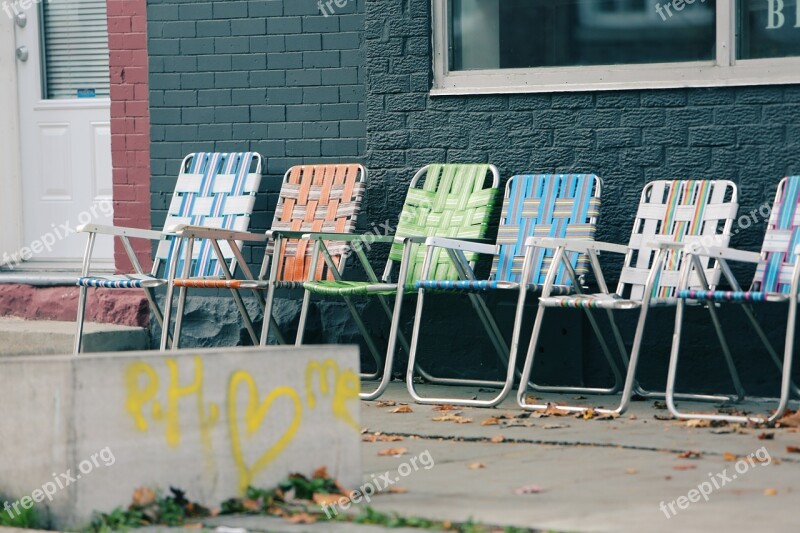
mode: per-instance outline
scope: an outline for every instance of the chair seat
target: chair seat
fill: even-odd
[[[596,294],[587,294],[560,296],[553,296],[545,298],[540,298],[540,305],[547,307],[556,307],[585,309],[590,308],[619,310],[638,309],[642,307],[642,300],[626,299],[614,294],[594,293]],[[677,305],[678,298],[651,298],[649,302],[649,307],[663,307]]]
[[[520,284],[516,282],[489,280],[427,280],[423,281],[417,281],[414,285],[417,290],[421,288],[438,292],[474,292],[492,290],[518,290]],[[566,295],[572,293],[572,288],[567,286],[554,286],[551,294],[556,295]],[[542,291],[544,285],[534,284],[529,284],[527,288],[529,292],[533,292],[537,293]]]
[[[355,281],[311,281],[303,283],[303,287],[310,292],[317,294],[333,296],[383,295],[393,295],[397,293],[397,284],[391,283],[379,283]],[[415,292],[416,290],[413,284],[407,284],[405,287],[405,292]]]
[[[85,287],[128,289],[153,288],[166,284],[168,281],[147,275],[111,275],[113,276],[96,277],[83,277],[78,280],[77,285]]]
[[[751,291],[714,291],[692,290],[683,290],[678,292],[678,297],[682,299],[690,299],[700,301],[712,301],[719,302],[723,301],[732,302],[780,302],[789,300],[789,295],[780,293]]]
[[[258,282],[247,280],[229,280],[217,278],[188,278],[184,279],[174,279],[174,287],[197,288],[237,289],[244,288],[253,288],[257,286]]]

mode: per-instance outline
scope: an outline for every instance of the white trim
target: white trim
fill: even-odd
[[[16,49],[15,30],[16,25],[12,19],[2,15],[0,19],[0,103],[0,125],[0,158],[3,162],[2,192],[0,199],[0,253],[17,251],[22,245],[22,200],[21,185],[22,181],[18,103],[18,97],[15,53]]]
[[[716,61],[671,63],[534,68],[528,69],[503,69],[472,71],[447,71],[448,51],[448,25],[447,0],[432,0],[433,58],[434,83],[431,96],[486,94],[539,93],[672,88],[774,85],[800,83],[800,57],[741,60],[735,61],[735,31],[734,0],[717,0],[716,41]]]

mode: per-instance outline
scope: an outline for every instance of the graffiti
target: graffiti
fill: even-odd
[[[305,373],[305,406],[300,392],[291,386],[281,385],[266,391],[260,391],[256,378],[247,370],[235,370],[229,376],[224,397],[230,455],[238,473],[240,491],[244,491],[254,478],[280,456],[292,442],[302,425],[305,409],[318,409],[323,398],[327,399],[333,416],[356,431],[361,431],[348,405],[359,398],[360,381],[358,375],[350,370],[342,370],[333,358],[322,361],[309,361]],[[179,448],[182,442],[185,422],[181,420],[183,405],[192,398],[196,409],[196,428],[201,438],[209,466],[213,468],[214,460],[212,433],[220,421],[220,405],[205,400],[206,377],[202,357],[193,357],[193,378],[187,383],[181,383],[179,361],[173,358],[166,358],[166,376],[162,376],[152,364],[142,361],[133,362],[126,368],[124,378],[126,393],[125,409],[136,431],[143,433],[163,431],[166,444],[171,448]],[[264,450],[254,450],[247,446],[248,442],[265,432],[277,435],[277,439]],[[282,409],[281,416],[269,416],[276,402]],[[245,448],[249,457],[255,451],[255,461],[247,462]],[[314,388],[316,375],[318,388]]]

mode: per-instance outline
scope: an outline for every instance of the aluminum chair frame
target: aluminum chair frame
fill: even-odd
[[[613,335],[627,370],[621,398],[617,407],[613,409],[568,405],[557,407],[566,411],[579,412],[591,409],[601,413],[622,414],[628,409],[633,393],[641,390],[636,381],[636,375],[649,307],[677,305],[677,299],[669,295],[678,285],[681,271],[664,267],[668,259],[672,266],[681,265],[684,245],[701,239],[725,246],[730,238],[732,224],[738,210],[738,191],[735,184],[728,180],[697,181],[692,180],[661,181],[650,182],[643,189],[636,219],[629,245],[620,245],[593,241],[577,242],[564,239],[528,238],[528,244],[535,246],[547,246],[556,249],[553,262],[564,262],[566,252],[580,252],[588,255],[600,292],[589,295],[578,294],[551,300],[555,268],[550,271],[542,293],[517,396],[517,405],[526,410],[547,410],[548,404],[528,403],[526,385],[530,380],[546,308],[555,306],[585,308],[593,307],[607,310]],[[725,220],[720,232],[716,222],[713,227],[702,222],[699,235],[676,234],[649,236],[644,235],[648,229],[660,228],[663,221],[659,223],[645,216],[649,210],[648,201],[652,194],[666,195],[663,188],[689,185],[698,183],[712,187],[711,196],[718,222]],[[612,253],[624,256],[624,268],[615,294],[609,292],[599,261],[600,252]],[[612,310],[637,310],[639,314],[631,351],[627,351]],[[739,399],[743,397],[744,393],[715,309],[710,306],[709,311]],[[729,401],[729,396],[685,395],[689,399],[701,401]],[[538,387],[543,390],[565,392],[592,392],[580,387]],[[626,269],[647,271],[646,279],[643,285],[636,284],[633,274],[626,274]],[[713,286],[720,279],[720,267],[716,263],[710,268]],[[589,299],[583,305],[579,300],[570,306],[568,298],[579,299],[583,296]],[[654,298],[655,289],[661,290],[666,297]],[[624,294],[627,286],[631,288],[631,297],[625,299]],[[681,207],[688,207],[696,204],[675,204]],[[700,285],[699,281],[693,280],[692,286]],[[730,191],[730,200],[725,200]],[[649,265],[645,270],[641,265]]]
[[[788,317],[784,348],[783,361],[778,355],[755,316],[753,308],[746,296],[754,291],[743,292],[729,265],[729,261],[757,264],[760,268],[765,266],[770,253],[766,249],[760,252],[747,252],[724,247],[706,246],[696,243],[686,247],[684,252],[688,260],[684,266],[677,305],[675,324],[666,389],[666,401],[669,411],[678,419],[689,419],[723,421],[738,423],[759,423],[772,422],[780,418],[787,409],[792,393],[800,397],[800,390],[791,380],[798,299],[800,292],[800,244],[788,252],[794,259],[789,292],[760,292],[763,303],[779,303],[788,302]],[[777,408],[773,414],[767,417],[739,415],[692,413],[680,411],[675,404],[675,391],[684,313],[687,300],[706,303],[710,308],[723,301],[739,304],[772,360],[782,372],[781,391]],[[696,270],[700,257],[712,258],[720,264],[723,273],[733,290],[723,296],[743,295],[741,299],[707,299],[706,296],[715,296],[711,291],[704,272]],[[702,291],[699,295],[687,290],[690,272],[699,273],[702,284]],[[776,194],[773,212],[785,193],[787,178],[783,178],[779,184]],[[760,275],[757,270],[753,285],[753,290]],[[770,231],[769,227],[765,239],[765,245]],[[691,296],[699,298],[694,300]]]
[[[546,266],[546,250],[524,245],[525,241],[516,243],[520,248],[525,250],[522,271],[519,282],[502,280],[476,281],[474,273],[465,260],[464,251],[480,253],[497,257],[503,246],[514,246],[510,244],[485,245],[450,239],[432,237],[426,240],[427,251],[421,281],[417,282],[418,296],[406,380],[409,393],[416,402],[424,404],[447,404],[478,407],[493,407],[501,403],[513,389],[515,375],[519,374],[516,367],[524,308],[529,293],[539,291],[542,286],[532,280],[535,262],[539,264],[539,276],[548,270]],[[451,397],[425,397],[417,391],[414,381],[420,333],[425,294],[429,290],[425,287],[433,253],[437,247],[445,250],[455,264],[460,266],[461,280],[486,284],[482,288],[486,290],[488,284],[494,282],[493,290],[516,290],[518,294],[510,348],[507,344],[484,300],[472,292],[467,292],[497,352],[506,367],[506,376],[504,381],[493,381],[470,379],[432,378],[421,372],[427,381],[439,384],[496,387],[501,389],[494,397],[482,400]],[[611,392],[617,392],[622,381],[621,373],[608,346],[603,341],[602,348],[617,381]],[[580,286],[581,281],[569,259],[569,268],[564,270],[567,284],[559,287],[567,292],[570,284]],[[506,184],[504,205],[510,210],[522,207],[509,205],[514,180],[528,177],[523,175],[512,177]],[[582,175],[595,181],[590,197],[599,200],[602,189],[602,181],[596,175]],[[596,226],[597,216],[587,216],[592,229]],[[593,328],[599,327],[588,309],[587,314]],[[517,201],[523,203],[532,197],[523,195]],[[550,175],[550,179],[562,180],[564,175]],[[527,232],[534,232],[537,224],[531,224]],[[572,258],[577,264],[578,254],[572,254]],[[552,200],[564,200],[556,194]],[[530,235],[519,235],[524,240]],[[500,273],[493,271],[492,278]],[[581,224],[579,220],[571,224]],[[605,389],[597,392],[609,392]],[[551,263],[558,268],[558,263]],[[560,190],[560,183],[556,190]]]
[[[415,246],[425,244],[426,236],[377,236],[345,235],[333,233],[307,233],[303,237],[315,241],[311,271],[315,271],[320,256],[337,282],[343,278],[335,267],[325,241],[349,243],[359,262],[366,273],[368,282],[367,293],[376,295],[384,312],[391,322],[385,357],[383,356],[362,319],[350,295],[338,295],[345,303],[367,345],[370,352],[377,365],[377,372],[370,374],[361,373],[362,380],[379,380],[378,387],[371,391],[359,393],[362,400],[373,400],[381,396],[390,382],[398,340],[404,348],[410,351],[410,347],[399,327],[403,298],[417,290],[407,283],[412,252]],[[402,246],[402,250],[396,282],[392,281],[395,261],[390,256],[379,279],[362,248],[367,240],[370,244],[383,243]],[[303,305],[296,341],[296,345],[302,345],[307,321],[309,305]],[[427,165],[416,172],[410,183],[409,191],[415,189],[422,178],[426,176],[432,165]],[[490,164],[486,167],[492,175],[492,189],[498,188],[500,175],[496,166]],[[390,305],[386,293],[394,294],[394,305]]]

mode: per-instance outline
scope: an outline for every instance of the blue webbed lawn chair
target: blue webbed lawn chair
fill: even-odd
[[[513,176],[507,184],[496,246],[436,237],[426,239],[427,251],[421,278],[416,284],[419,292],[406,379],[408,390],[417,402],[489,407],[499,404],[513,389],[519,340],[527,295],[539,292],[552,265],[553,250],[526,246],[526,239],[533,236],[569,239],[593,240],[600,204],[601,180],[593,174],[541,174]],[[425,296],[428,291],[439,292],[467,292],[485,328],[495,349],[507,368],[504,382],[433,377],[417,366],[417,355]],[[474,293],[499,290],[518,291],[517,306],[510,347],[506,344],[502,334],[483,300]],[[483,400],[446,397],[426,397],[419,393],[415,385],[415,369],[431,383],[483,386],[498,386],[501,390],[492,398]],[[558,264],[551,293],[569,294],[588,270],[588,258],[584,255],[573,253],[566,265]],[[465,260],[464,252],[494,255],[491,273],[488,280],[478,280]],[[454,281],[430,279],[430,268],[442,256],[448,257],[460,267],[461,279]],[[621,375],[607,346],[603,344],[607,358],[620,383]],[[588,312],[592,327],[599,327]]]

